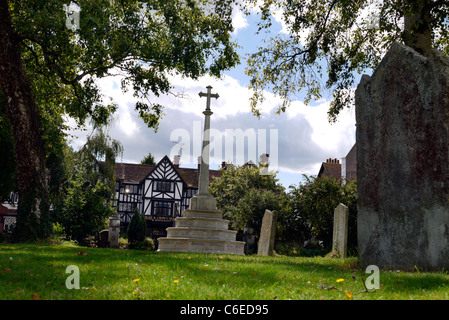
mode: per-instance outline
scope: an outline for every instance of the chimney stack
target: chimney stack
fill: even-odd
[[[174,158],[174,166],[177,170],[179,168],[180,160],[180,155],[175,155]]]
[[[327,160],[326,158],[326,163],[335,164],[339,164],[339,160],[337,158],[331,159],[333,158],[328,158]]]

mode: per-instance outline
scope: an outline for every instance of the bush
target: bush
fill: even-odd
[[[275,244],[275,252],[280,255],[291,256],[295,256],[297,257],[302,256],[302,252],[303,246],[299,243],[290,242],[292,243],[281,242],[278,242],[276,243]]]
[[[65,233],[64,228],[60,223],[56,222],[52,225],[53,232],[52,234],[57,237],[61,237],[65,236]]]
[[[61,204],[60,209],[55,219],[63,229],[68,239],[75,240],[82,245],[87,245],[85,239],[89,237],[95,236],[103,229],[107,228],[108,217],[114,213],[114,212],[108,201],[109,197],[110,187],[102,182],[101,179],[89,179],[86,168],[81,167],[74,174],[74,178],[70,182],[66,188],[67,193]]]
[[[305,257],[326,256],[327,251],[324,247],[317,242],[311,241],[307,241],[306,245],[296,242],[279,242],[275,244],[275,249],[276,253],[280,255],[301,257]]]
[[[217,201],[217,208],[224,213],[223,218],[230,220],[230,228],[240,232],[246,227],[254,228],[256,233],[256,237],[259,236],[262,220],[266,209],[273,211],[276,210],[281,218],[289,209],[288,197],[283,186],[279,184],[275,174],[271,175],[261,175],[260,168],[255,166],[251,167],[244,166],[238,167],[234,165],[228,164],[225,170],[221,170],[222,176],[214,179],[210,186],[210,191]],[[282,226],[279,224],[277,229],[282,230]],[[277,239],[279,233],[277,232]]]
[[[119,237],[119,247],[122,248],[128,248],[129,246],[128,239],[127,239],[123,237]]]
[[[138,248],[146,246],[146,235],[147,229],[146,222],[143,215],[140,214],[137,208],[136,208],[129,224],[127,232],[129,248]]]
[[[149,250],[151,251],[155,249],[154,240],[148,237],[147,237],[142,241],[134,242],[133,244],[129,246],[130,249],[143,250]]]
[[[310,234],[308,239],[313,238],[323,241],[323,246],[326,250],[330,250],[332,243],[334,209],[341,203],[345,204],[349,208],[348,237],[348,249],[355,250],[357,243],[357,231],[356,227],[357,207],[357,188],[355,180],[347,181],[344,185],[341,180],[323,177],[319,178],[309,177],[305,176],[306,182],[291,191],[291,197],[292,205],[297,214],[308,226]],[[314,248],[309,248],[311,252],[320,251],[321,249],[315,246]]]
[[[12,242],[12,233],[8,231],[4,230],[3,232],[0,232],[0,243],[8,243]]]

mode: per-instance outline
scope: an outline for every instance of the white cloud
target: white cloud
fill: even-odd
[[[206,106],[206,99],[198,96],[199,91],[205,92],[208,85],[213,86],[212,93],[218,93],[220,97],[211,101],[211,108],[214,113],[211,119],[211,126],[224,134],[226,129],[254,130],[265,129],[268,135],[271,129],[278,130],[278,166],[282,182],[286,185],[299,182],[302,174],[317,174],[322,161],[330,157],[340,158],[346,155],[354,143],[355,121],[353,109],[342,112],[336,124],[330,125],[327,120],[328,101],[322,101],[317,107],[306,106],[300,101],[293,101],[291,106],[285,114],[275,115],[274,112],[282,101],[270,92],[264,92],[265,101],[261,107],[262,115],[260,119],[252,115],[249,101],[251,93],[242,82],[243,77],[225,75],[220,79],[208,76],[195,80],[177,75],[170,75],[169,79],[174,88],[172,92],[181,96],[171,94],[153,98],[152,102],[160,103],[166,107],[157,133],[145,125],[134,110],[136,100],[131,91],[123,93],[120,87],[120,77],[107,77],[100,81],[105,96],[111,97],[118,107],[114,122],[109,131],[111,137],[120,141],[124,147],[123,161],[139,163],[149,151],[154,155],[157,161],[170,152],[177,142],[169,140],[171,133],[177,129],[183,129],[191,135],[189,150],[190,157],[183,156],[180,163],[186,166],[196,165],[197,157],[193,149],[193,139],[199,138],[193,134],[193,127],[204,120],[203,112]],[[238,9],[233,13],[234,37],[248,32],[237,33],[248,27],[248,19]],[[288,32],[287,26],[282,20],[282,13],[279,9],[274,17],[282,26],[281,32]],[[80,141],[73,141],[72,145],[80,146],[83,142],[86,132],[79,132]],[[221,159],[214,159],[215,164],[231,160],[224,152]],[[257,162],[258,159],[248,159]]]
[[[265,130],[267,151],[270,151],[270,130],[277,130],[278,168],[285,186],[299,182],[302,174],[317,174],[322,161],[330,157],[340,158],[345,156],[354,143],[355,123],[354,110],[343,110],[336,124],[329,124],[327,118],[329,102],[323,101],[317,106],[306,106],[300,101],[294,101],[285,114],[275,115],[274,110],[281,101],[271,93],[265,93],[267,98],[262,110],[260,119],[251,114],[249,101],[250,93],[238,80],[226,75],[221,80],[206,76],[196,80],[173,76],[170,80],[175,87],[174,92],[183,92],[185,98],[177,98],[172,95],[162,96],[156,100],[166,106],[157,134],[147,127],[132,108],[135,100],[131,93],[123,94],[117,85],[118,79],[106,80],[102,82],[105,95],[113,97],[118,106],[116,120],[109,129],[109,136],[120,141],[124,147],[123,161],[138,163],[150,151],[158,161],[165,155],[169,155],[179,141],[170,141],[170,137],[174,130],[180,129],[189,134],[188,146],[185,146],[181,163],[187,166],[196,165],[197,155],[193,149],[194,142],[200,145],[201,133],[194,133],[194,127],[202,128],[204,117],[203,113],[207,100],[198,96],[199,91],[205,92],[207,84],[213,87],[212,92],[221,95],[217,100],[212,99],[211,108],[214,113],[211,118],[211,127],[222,134],[223,142],[223,152],[218,154],[221,158],[213,159],[213,170],[223,161],[236,162],[237,156],[235,152],[231,155],[225,153],[225,130],[241,130],[250,133]],[[78,132],[79,140],[71,143],[77,148],[82,144],[90,130],[86,132]],[[252,160],[257,163],[259,154],[250,156],[246,145],[244,161]]]
[[[206,87],[210,85],[212,88],[211,92],[219,94],[219,99],[211,98],[211,109],[214,113],[214,118],[224,118],[250,112],[250,107],[249,100],[251,96],[251,92],[236,79],[224,74],[220,80],[210,76],[205,76],[198,80],[194,80],[175,76],[170,76],[170,81],[175,87],[173,91],[182,93],[183,97],[179,99],[173,96],[165,98],[162,98],[166,103],[167,108],[181,110],[188,110],[201,117],[206,105],[206,97],[199,97],[199,92],[206,92]],[[270,113],[281,101],[275,98],[273,94],[266,93],[266,100],[261,107],[262,113]]]
[[[119,107],[114,117],[117,124],[122,133],[129,137],[130,136],[138,135],[140,131],[140,125],[133,115],[135,112],[133,107],[137,100],[133,95],[131,86],[129,86],[128,91],[124,93],[119,84],[121,80],[120,75],[115,77],[106,77],[97,81],[106,99],[109,99]]]
[[[249,25],[246,17],[242,11],[237,8],[239,7],[235,7],[232,14],[232,21],[234,29],[233,35],[236,36],[239,31],[248,27]]]
[[[341,111],[335,123],[329,123],[327,113],[331,102],[325,101],[316,106],[307,106],[303,103],[299,101],[294,101],[286,114],[291,118],[299,114],[304,116],[313,129],[313,132],[311,136],[312,141],[317,145],[322,147],[324,151],[328,153],[330,157],[335,157],[340,158],[345,156],[355,142],[355,108],[345,109]]]

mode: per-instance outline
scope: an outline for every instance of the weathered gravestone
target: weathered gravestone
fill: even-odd
[[[358,249],[364,264],[368,265],[372,264],[382,268],[392,267],[406,269],[417,267],[421,269],[440,269],[449,266],[449,58],[434,49],[427,58],[408,47],[394,42],[371,77],[364,75],[356,90],[356,117],[358,208],[357,226],[358,230]]]
[[[119,243],[120,223],[120,219],[118,215],[112,215],[109,219],[109,226],[108,239],[109,247],[112,248],[117,248],[119,247]]]
[[[262,255],[269,256],[273,255],[275,239],[276,226],[277,220],[277,211],[266,210],[263,217],[262,224],[258,246],[258,255]]]
[[[347,258],[347,249],[348,227],[348,218],[349,216],[348,207],[341,203],[335,208],[334,213],[333,238],[332,251],[335,255],[336,253],[338,257],[343,258]]]
[[[256,241],[256,236],[254,228],[248,227],[244,227],[243,234],[243,242],[245,242],[244,249],[244,253],[247,254],[252,254],[256,253],[257,244]]]
[[[98,247],[103,248],[105,248],[109,246],[108,240],[108,236],[109,230],[107,229],[103,229],[105,230],[101,230],[98,235]]]

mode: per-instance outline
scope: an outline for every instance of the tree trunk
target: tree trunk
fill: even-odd
[[[412,8],[411,12],[405,14],[404,19],[404,34],[403,36],[404,44],[426,56],[428,55],[432,47],[431,28],[431,19],[430,8],[431,2],[428,0],[414,0],[410,2]]]
[[[50,231],[49,209],[47,183],[45,164],[45,152],[42,138],[40,117],[39,110],[35,102],[31,85],[24,70],[19,49],[20,42],[13,29],[7,0],[0,0],[0,85],[8,111],[8,115],[10,122],[15,144],[15,159],[17,171],[17,185],[19,196],[18,212],[15,231],[15,240],[31,240],[46,237]]]

